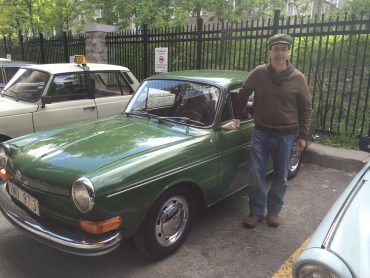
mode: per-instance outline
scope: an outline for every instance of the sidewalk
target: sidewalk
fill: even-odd
[[[356,172],[360,170],[370,159],[370,153],[358,150],[350,150],[341,148],[337,148],[310,142],[308,147],[304,155],[303,160],[304,162],[316,164],[325,167],[329,168],[333,168],[350,172]]]

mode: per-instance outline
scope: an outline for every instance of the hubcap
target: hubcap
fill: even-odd
[[[180,238],[184,231],[188,221],[189,209],[188,204],[185,198],[181,196],[173,196],[165,202],[161,208],[157,217],[155,229],[156,236],[158,243],[162,246],[169,246],[173,244]]]

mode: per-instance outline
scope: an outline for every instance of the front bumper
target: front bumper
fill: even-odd
[[[59,228],[53,227],[32,217],[15,204],[6,190],[6,183],[0,183],[0,209],[3,214],[13,225],[37,240],[45,244],[65,252],[86,256],[95,256],[107,253],[118,247],[122,239],[121,232],[119,231],[114,231],[98,236],[91,235],[91,238],[82,232],[78,233]]]

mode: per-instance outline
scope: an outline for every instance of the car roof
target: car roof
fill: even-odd
[[[0,66],[5,67],[19,67],[28,65],[32,65],[36,63],[31,62],[21,61],[0,61]]]
[[[84,71],[82,67],[76,64],[72,63],[56,63],[54,64],[47,64],[33,65],[25,66],[25,68],[38,70],[48,72],[52,74],[56,74],[70,72],[82,72]],[[89,66],[90,71],[107,71],[111,70],[118,71],[129,71],[129,69],[125,67],[115,65],[105,64],[91,63],[87,63],[88,68]]]
[[[221,86],[226,87],[234,84],[238,84],[243,83],[249,73],[245,71],[221,70],[188,70],[186,71],[179,71],[164,73],[157,74],[147,78],[147,80],[156,79],[170,79],[189,80],[202,82],[206,83],[210,83]]]

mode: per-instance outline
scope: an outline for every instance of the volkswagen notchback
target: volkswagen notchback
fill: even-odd
[[[235,104],[238,100],[239,89],[247,76],[247,72],[219,71],[188,71],[160,74],[144,80],[123,113],[117,116],[89,122],[71,125],[28,135],[4,142],[0,148],[0,161],[2,176],[7,181],[1,185],[0,200],[1,209],[6,218],[17,227],[44,243],[67,252],[83,255],[97,255],[106,253],[116,248],[123,239],[134,237],[137,246],[147,257],[164,258],[174,252],[183,242],[190,229],[197,207],[207,207],[248,185],[249,142],[253,126],[253,114],[248,104],[243,115],[235,115]],[[291,176],[299,170],[300,157],[294,156],[292,160]],[[240,128],[235,127],[234,117],[241,120]]]

